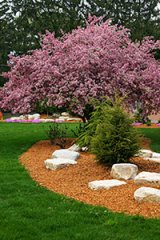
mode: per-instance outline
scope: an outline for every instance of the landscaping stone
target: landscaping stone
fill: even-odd
[[[61,150],[56,150],[54,153],[53,151],[52,158],[59,158],[68,159],[76,161],[80,155],[79,153],[75,151],[71,151],[67,149],[59,149]]]
[[[134,164],[126,163],[121,163],[119,164],[114,164],[112,167],[111,172],[111,176],[114,178],[118,179],[122,179],[126,180],[133,179],[136,177],[138,171],[138,167]]]
[[[69,117],[69,113],[65,112],[63,112],[62,111],[61,116],[68,117]]]
[[[54,120],[53,119],[49,119],[45,118],[46,119],[40,119],[40,121],[45,123],[46,122],[54,122]]]
[[[151,158],[152,156],[152,151],[147,149],[142,149],[138,152],[139,153],[135,155],[137,156],[147,158]]]
[[[136,201],[141,202],[145,201],[146,202],[160,202],[160,190],[154,188],[146,187],[142,187],[138,189],[137,189],[134,194],[134,197]]]
[[[138,184],[149,184],[155,186],[160,186],[160,173],[150,172],[142,172],[138,174],[135,178],[135,183]]]
[[[68,121],[81,122],[81,118],[68,117],[67,120]]]
[[[152,154],[152,158],[159,158],[160,160],[160,153],[153,152]]]
[[[87,152],[88,151],[88,147],[86,146],[87,147],[82,147],[82,149],[80,149],[84,152]]]
[[[94,190],[107,189],[107,190],[114,187],[120,186],[126,184],[126,182],[117,180],[115,179],[111,179],[113,180],[99,180],[93,181],[88,183],[88,186],[89,188]]]
[[[76,151],[77,152],[81,150],[82,149],[78,146],[80,145],[74,144],[69,148],[67,149],[71,151]]]
[[[60,116],[59,119],[61,119],[65,121],[67,121],[68,117],[69,116]]]
[[[52,159],[48,159],[44,161],[46,168],[49,169],[54,170],[63,168],[70,165],[74,165],[78,163],[77,162],[73,160],[69,159],[59,158],[56,158]]]

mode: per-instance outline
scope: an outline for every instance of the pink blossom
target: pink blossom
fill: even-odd
[[[10,64],[11,68],[10,72],[4,74],[9,80],[4,87],[0,89],[0,108],[11,111],[14,113],[28,113],[34,110],[37,103],[47,99],[47,106],[65,107],[75,113],[83,116],[85,107],[89,103],[91,98],[95,98],[99,99],[103,96],[114,97],[115,93],[119,93],[122,96],[126,96],[126,104],[129,109],[134,109],[137,103],[140,103],[143,108],[143,114],[153,113],[160,110],[160,63],[155,60],[152,49],[160,48],[160,41],[155,41],[149,37],[144,39],[141,43],[135,43],[131,41],[128,34],[128,30],[122,27],[118,29],[117,25],[111,25],[110,20],[103,23],[100,19],[90,17],[85,28],[79,28],[65,35],[61,38],[55,38],[54,33],[47,32],[42,38],[41,44],[41,48],[22,56],[10,56]]]

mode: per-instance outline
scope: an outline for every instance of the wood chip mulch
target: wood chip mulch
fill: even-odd
[[[59,193],[83,202],[94,205],[98,205],[103,206],[115,212],[122,212],[131,215],[140,215],[145,217],[160,218],[160,204],[156,203],[137,203],[134,199],[134,191],[143,185],[136,185],[133,180],[129,180],[126,185],[124,185],[107,190],[99,190],[97,191],[88,189],[88,182],[98,180],[111,179],[110,172],[111,168],[109,167],[98,164],[95,160],[95,156],[89,153],[82,153],[76,165],[61,169],[55,171],[47,170],[44,165],[44,160],[51,158],[52,152],[59,148],[58,147],[51,145],[49,141],[40,141],[32,146],[28,151],[23,154],[20,158],[21,163],[23,164],[30,174],[32,178],[36,181],[41,185],[57,193]],[[131,161],[138,165],[140,171],[160,172],[160,164],[146,161],[141,158],[135,158]]]

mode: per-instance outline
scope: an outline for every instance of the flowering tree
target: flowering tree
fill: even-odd
[[[26,113],[34,110],[37,102],[46,101],[49,106],[65,107],[80,116],[84,116],[84,111],[91,98],[98,99],[104,95],[113,98],[116,92],[121,96],[127,96],[126,101],[128,108],[133,109],[138,100],[143,107],[143,112],[147,114],[160,109],[160,63],[154,59],[154,49],[160,48],[160,41],[155,42],[152,38],[146,38],[140,43],[135,43],[130,40],[129,35],[129,31],[125,28],[110,24],[110,21],[103,22],[99,19],[93,17],[88,20],[85,28],[79,28],[66,35],[59,39],[55,38],[53,33],[48,32],[42,37],[41,48],[30,52],[26,55],[16,57],[10,55],[10,72],[4,74],[9,80],[0,91],[0,107],[6,110],[10,110],[14,113]]]

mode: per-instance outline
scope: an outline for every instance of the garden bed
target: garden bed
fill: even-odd
[[[127,181],[127,184],[119,187],[108,190],[103,190],[95,191],[88,189],[88,182],[95,180],[111,179],[110,172],[111,168],[106,166],[101,165],[94,161],[95,156],[89,153],[81,153],[81,157],[78,161],[77,165],[54,171],[47,170],[44,165],[44,160],[51,157],[52,152],[59,147],[51,145],[49,141],[40,141],[34,145],[26,152],[21,156],[20,160],[21,162],[29,172],[32,178],[38,182],[41,185],[53,191],[67,196],[75,199],[89,204],[98,205],[106,207],[111,210],[117,212],[122,212],[127,214],[136,215],[141,215],[147,217],[160,217],[160,204],[156,203],[137,203],[133,197],[134,191],[143,185],[136,185],[133,180]],[[135,158],[131,161],[139,166],[139,171],[160,172],[160,164],[153,163],[146,161],[141,158]],[[68,146],[69,146],[74,139],[69,139]],[[145,146],[147,146],[147,141],[145,141]]]

